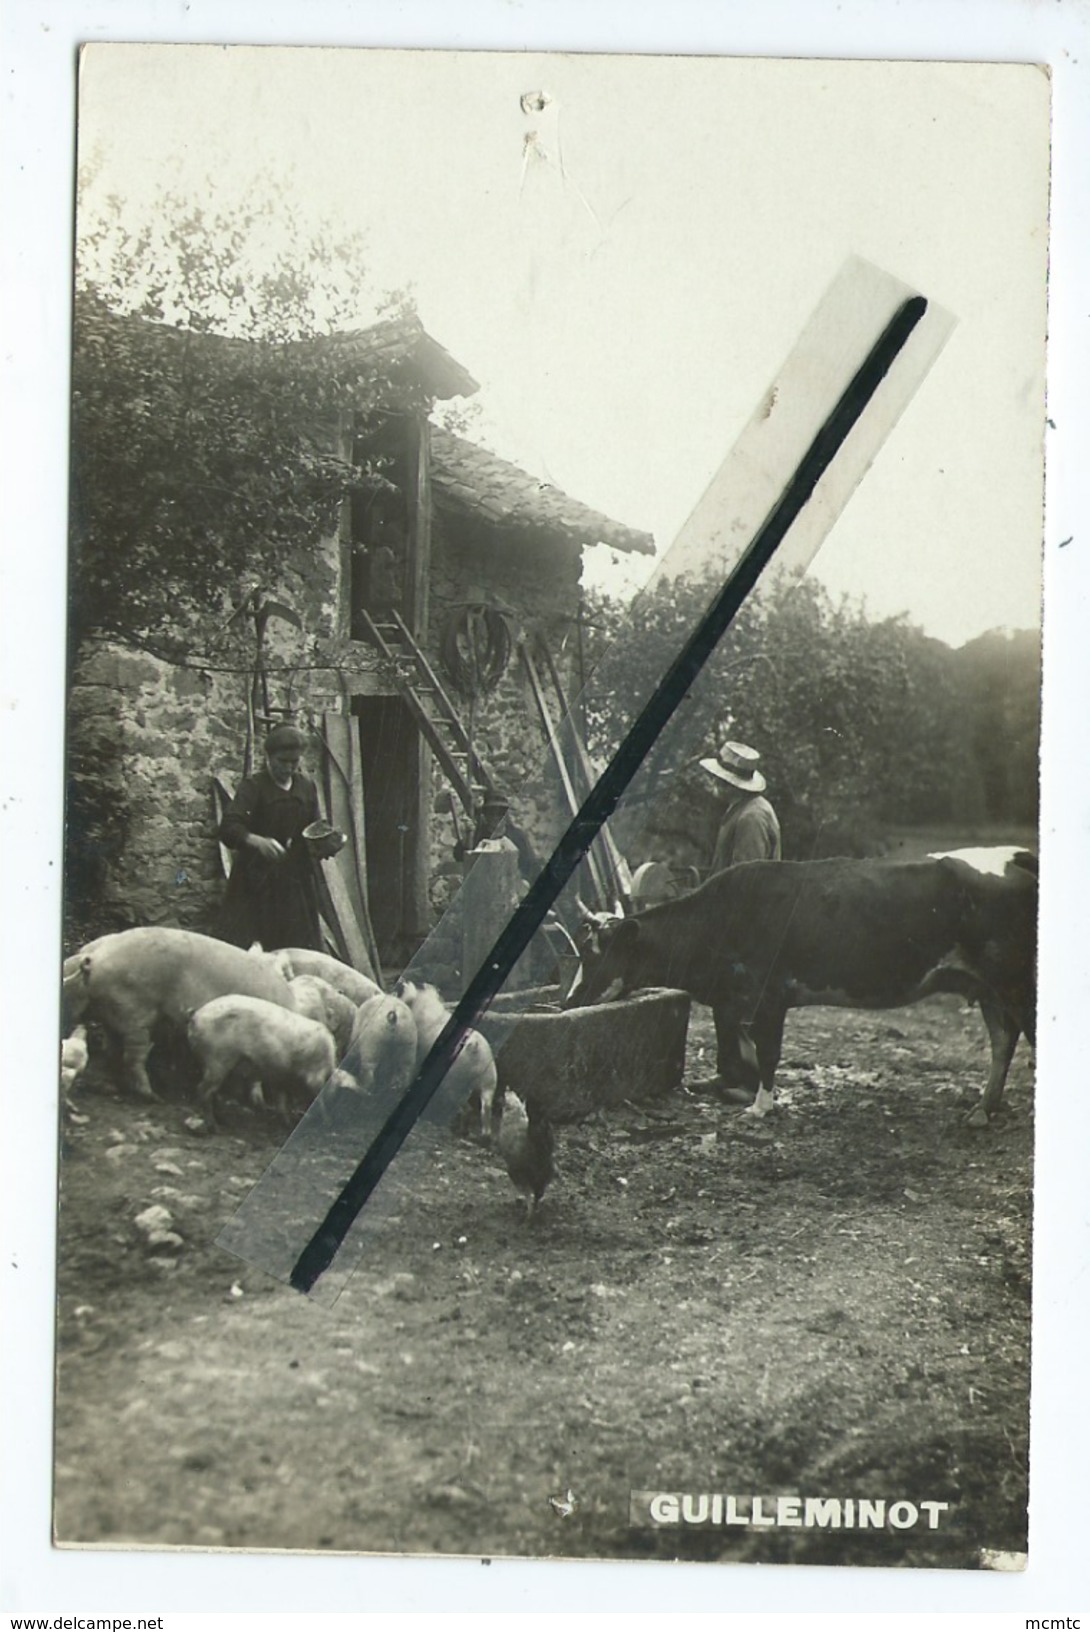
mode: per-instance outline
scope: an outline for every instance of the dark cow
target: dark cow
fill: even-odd
[[[983,1126],[1001,1101],[1009,1065],[1021,1032],[1034,1041],[1037,883],[1033,856],[1012,854],[990,873],[957,855],[911,863],[844,860],[746,863],[716,875],[695,891],[631,917],[588,916],[581,935],[581,965],[564,1007],[607,1001],[639,987],[675,987],[714,1009],[717,1024],[740,1026],[753,1054],[747,1062],[757,1095],[753,1108],[759,1115],[770,1108],[787,1010],[800,1006],[823,1005],[876,1009],[906,1005],[939,992],[954,992],[980,1004],[991,1042],[991,1070],[981,1103],[970,1120]]]

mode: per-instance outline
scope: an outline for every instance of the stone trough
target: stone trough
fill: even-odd
[[[676,1087],[682,1079],[690,1004],[688,993],[667,989],[651,989],[614,1002],[563,1011],[555,988],[538,988],[498,997],[478,1026],[496,1052],[500,1091],[508,1087],[539,1105],[555,1123],[577,1121],[597,1109],[658,1098]]]

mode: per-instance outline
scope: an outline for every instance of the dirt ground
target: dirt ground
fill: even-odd
[[[131,1103],[92,1083],[78,1097],[86,1122],[66,1129],[60,1218],[55,1528],[62,1543],[500,1555],[613,1556],[980,1567],[982,1549],[1026,1550],[1032,1065],[1021,1043],[1002,1112],[985,1131],[963,1125],[984,1081],[987,1046],[979,1015],[948,998],[889,1013],[810,1010],[789,1017],[776,1111],[761,1124],[716,1101],[682,1092],[560,1130],[557,1179],[529,1228],[495,1154],[452,1134],[426,1192],[328,1310],[218,1249],[213,1239],[279,1147],[281,1129],[240,1106],[217,1135],[188,1130],[189,1105]],[[937,1529],[630,1528],[629,1489],[949,1502]],[[708,1012],[694,1007],[687,1076],[706,1072],[713,1037]],[[164,1237],[149,1243],[148,1207],[165,1207]]]

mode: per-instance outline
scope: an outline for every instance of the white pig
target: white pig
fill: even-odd
[[[291,979],[290,984],[298,1012],[325,1025],[333,1036],[339,1058],[346,1054],[350,1046],[358,1006],[318,975],[296,975]]]
[[[142,1097],[154,1099],[146,1069],[153,1024],[164,1019],[184,1026],[193,1011],[224,994],[239,994],[291,1011],[296,1004],[287,980],[265,961],[225,942],[192,932],[160,927],[133,928],[97,939],[66,960],[63,973],[65,1002],[70,1024],[87,1016],[101,1022],[121,1043],[125,1084]]]
[[[325,1025],[262,999],[229,994],[209,1001],[191,1015],[187,1033],[189,1045],[203,1068],[198,1094],[207,1108],[210,1121],[215,1122],[214,1097],[235,1066],[245,1068],[251,1087],[258,1083],[273,1090],[285,1110],[293,1097],[315,1098],[329,1079],[344,1077],[336,1069],[333,1038]]]
[[[248,948],[248,955],[261,961],[265,967],[271,969],[285,980],[291,982],[294,972],[290,958],[286,950],[265,951],[260,941],[254,940]]]
[[[363,1091],[375,1089],[381,1092],[400,1093],[413,1079],[417,1054],[417,1038],[415,1022],[408,1007],[396,997],[380,994],[365,1001],[357,1011],[350,1050],[345,1063]]]
[[[492,1108],[497,1082],[497,1070],[490,1045],[478,1031],[470,1030],[444,1081],[465,1102],[475,1093],[479,1097],[481,1137],[487,1139],[490,1129]],[[413,1015],[417,1031],[417,1069],[420,1066],[449,1019],[449,1010],[434,986],[400,982],[398,993]]]
[[[304,974],[318,976],[358,1006],[372,997],[381,994],[381,987],[373,980],[329,955],[315,950],[296,948],[287,948],[275,954],[266,954],[286,961],[288,968],[287,979]]]

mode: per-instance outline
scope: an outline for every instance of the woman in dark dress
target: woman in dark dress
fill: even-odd
[[[307,826],[321,817],[316,786],[300,769],[305,737],[292,725],[278,725],[265,740],[265,767],[242,781],[222,820],[219,837],[236,854],[225,896],[221,937],[244,948],[258,940],[267,951],[290,946],[322,950],[322,940],[313,863],[302,834]]]

